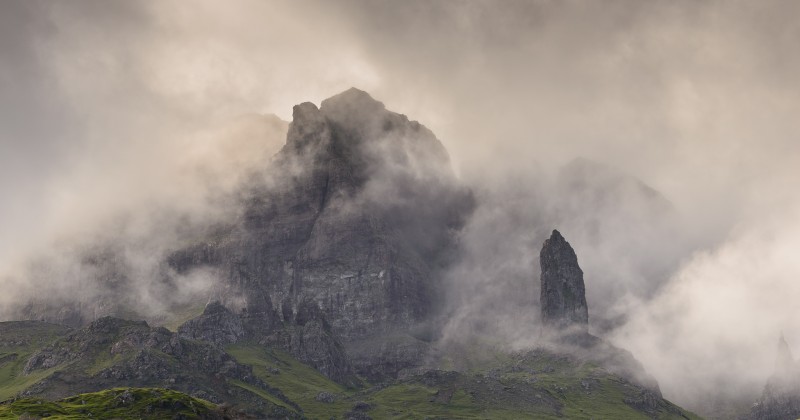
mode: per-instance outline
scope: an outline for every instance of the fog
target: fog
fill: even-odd
[[[592,331],[633,352],[659,381],[666,397],[691,406],[693,396],[740,390],[757,393],[772,368],[776,340],[782,330],[791,345],[800,346],[800,314],[796,310],[800,200],[795,192],[800,164],[800,52],[800,3],[789,1],[562,2],[548,1],[513,2],[209,1],[163,1],[2,2],[0,10],[0,266],[5,305],[38,284],[25,276],[31,260],[53,254],[67,273],[80,246],[120,236],[138,265],[131,277],[142,278],[141,303],[154,293],[149,282],[161,251],[185,238],[185,232],[169,226],[202,226],[236,217],[224,198],[245,178],[261,170],[282,143],[293,104],[320,101],[353,85],[430,128],[446,146],[461,179],[475,190],[479,205],[462,236],[465,257],[448,275],[454,309],[451,328],[480,320],[512,340],[520,339],[519,318],[504,305],[511,294],[519,305],[531,305],[530,320],[535,323],[538,291],[538,251],[547,234],[557,227],[575,249],[585,274]],[[77,289],[66,274],[56,293],[90,292],[91,285]],[[190,281],[199,291],[212,280]]]

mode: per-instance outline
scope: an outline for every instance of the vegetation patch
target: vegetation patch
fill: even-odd
[[[239,363],[252,366],[254,374],[270,386],[278,389],[291,400],[302,407],[304,415],[311,419],[320,418],[328,419],[332,416],[341,416],[350,410],[352,404],[348,397],[356,390],[349,390],[327,378],[314,368],[299,361],[287,353],[277,349],[271,349],[255,344],[237,344],[226,347],[226,351],[234,357]],[[233,382],[261,396],[258,390],[247,388],[242,384]]]
[[[15,321],[0,323],[0,401],[8,399],[30,386],[48,376],[58,369],[54,368],[34,372],[30,375],[23,375],[22,371],[29,358],[40,348],[54,341],[67,333],[71,329],[59,325],[36,321]]]
[[[204,419],[223,418],[216,406],[209,402],[195,398],[173,390],[157,388],[116,388],[94,393],[81,394],[51,403],[42,399],[26,398],[10,401],[0,405],[0,419],[37,418],[64,419],[162,419],[167,418]]]
[[[499,353],[494,355],[480,354],[470,368],[460,372],[435,370],[392,383],[355,389],[344,387],[329,380],[313,368],[298,361],[285,352],[253,344],[236,344],[225,349],[240,363],[252,366],[256,375],[271,386],[277,388],[301,407],[305,416],[311,419],[345,418],[355,413],[362,413],[373,418],[402,419],[428,418],[433,419],[538,419],[575,418],[676,419],[697,417],[659,398],[654,405],[642,408],[637,404],[654,403],[642,396],[643,389],[608,372],[594,363],[578,361],[570,357],[540,350],[517,354]],[[252,388],[254,393],[277,404],[282,404]],[[244,384],[236,384],[248,389]]]

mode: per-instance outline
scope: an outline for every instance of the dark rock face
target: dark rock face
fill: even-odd
[[[283,338],[281,345],[298,359],[311,365],[328,377],[342,384],[355,385],[358,381],[353,372],[351,364],[340,341],[332,332],[331,327],[325,318],[322,312],[315,302],[311,300],[306,300],[299,305],[294,321],[295,325]]]
[[[300,304],[296,315],[288,318],[286,324],[276,325],[273,319],[277,314],[272,311],[250,312],[245,310],[241,314],[237,314],[218,302],[212,302],[207,305],[202,315],[188,321],[179,328],[178,333],[180,337],[207,342],[221,348],[228,344],[240,342],[256,342],[281,348],[290,353],[300,360],[314,367],[329,378],[344,384],[355,384],[357,380],[341,343],[331,332],[331,327],[315,302],[307,300]]]
[[[550,238],[545,241],[540,254],[541,276],[541,291],[540,300],[542,321],[547,325],[559,328],[577,326],[584,330],[588,329],[588,309],[585,294],[585,288],[582,271],[578,264],[577,257],[573,249],[558,231],[554,230]]]
[[[348,354],[354,365],[361,367],[359,374],[369,381],[379,382],[387,376],[394,378],[402,376],[404,372],[412,371],[422,363],[430,353],[432,348],[431,344],[408,335],[396,335],[389,337],[380,337],[348,343]]]
[[[220,346],[228,344],[235,343],[246,334],[242,322],[239,316],[234,313],[220,303],[215,301],[208,304],[204,310],[202,315],[183,324],[178,331],[180,337],[204,341]]]
[[[450,168],[446,151],[429,130],[401,115],[390,112],[364,92],[353,89],[322,102],[320,110],[309,102],[296,106],[286,145],[277,158],[276,169],[282,173],[300,172],[290,179],[280,179],[274,191],[255,191],[247,210],[245,225],[247,234],[236,248],[257,251],[259,255],[248,255],[232,278],[235,287],[252,292],[256,289],[269,296],[276,307],[289,303],[294,306],[308,298],[316,301],[336,333],[346,340],[416,324],[431,314],[436,293],[433,277],[443,250],[447,249],[452,237],[451,229],[460,226],[464,203],[469,197],[458,186]]]
[[[245,210],[241,221],[226,234],[172,254],[169,264],[180,273],[201,266],[213,266],[226,274],[218,298],[229,307],[243,306],[243,314],[263,313],[249,322],[243,317],[243,326],[254,335],[270,336],[280,324],[325,330],[324,325],[304,325],[306,303],[312,301],[333,335],[345,344],[406,330],[433,317],[439,295],[438,274],[452,257],[455,236],[473,207],[472,194],[455,179],[446,151],[430,130],[400,114],[391,112],[364,92],[353,89],[323,101],[320,109],[308,102],[295,106],[286,144],[268,169],[269,183],[244,189]],[[301,359],[319,359],[305,351],[292,352]],[[294,337],[292,342],[310,343],[300,335]]]
[[[773,374],[768,380],[761,397],[752,407],[749,418],[756,420],[776,420],[800,418],[800,367],[793,358],[788,345],[783,336],[779,338],[775,370]]]

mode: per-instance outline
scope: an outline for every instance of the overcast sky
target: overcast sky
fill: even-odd
[[[689,398],[680,393],[685,382],[725,377],[724,366],[753,374],[755,382],[762,380],[780,330],[800,349],[800,316],[796,304],[800,291],[800,200],[797,193],[800,159],[800,1],[395,1],[46,1],[1,1],[0,6],[0,245],[0,272],[61,236],[86,230],[121,209],[144,208],[156,201],[179,200],[189,207],[199,204],[198,164],[223,174],[241,166],[242,157],[217,158],[231,123],[245,115],[273,113],[289,121],[292,105],[306,101],[318,102],[353,85],[432,129],[447,147],[461,176],[471,184],[511,172],[534,175],[533,167],[553,168],[581,155],[634,175],[665,195],[681,216],[682,234],[691,233],[703,247],[687,252],[664,291],[652,300],[629,302],[632,321],[613,338],[636,354],[662,383],[668,397]],[[245,141],[238,146],[273,150],[280,145],[270,138],[268,146]]]

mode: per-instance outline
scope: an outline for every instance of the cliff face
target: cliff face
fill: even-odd
[[[472,195],[459,184],[452,171],[446,151],[432,133],[422,125],[390,111],[363,91],[352,89],[322,102],[320,109],[308,102],[295,106],[286,144],[269,167],[269,182],[244,190],[245,210],[240,224],[224,235],[173,254],[169,263],[181,273],[208,264],[225,274],[217,297],[224,305],[242,311],[245,330],[261,329],[264,336],[284,324],[294,325],[303,307],[315,306],[335,337],[344,344],[409,329],[432,318],[440,294],[437,272],[445,266],[454,248],[454,237],[472,208]]]
[[[540,300],[542,320],[544,324],[552,327],[563,328],[575,326],[585,331],[588,327],[588,307],[586,302],[583,272],[578,264],[577,257],[573,249],[558,231],[554,230],[550,238],[546,240],[540,253],[541,277],[541,290]]]

